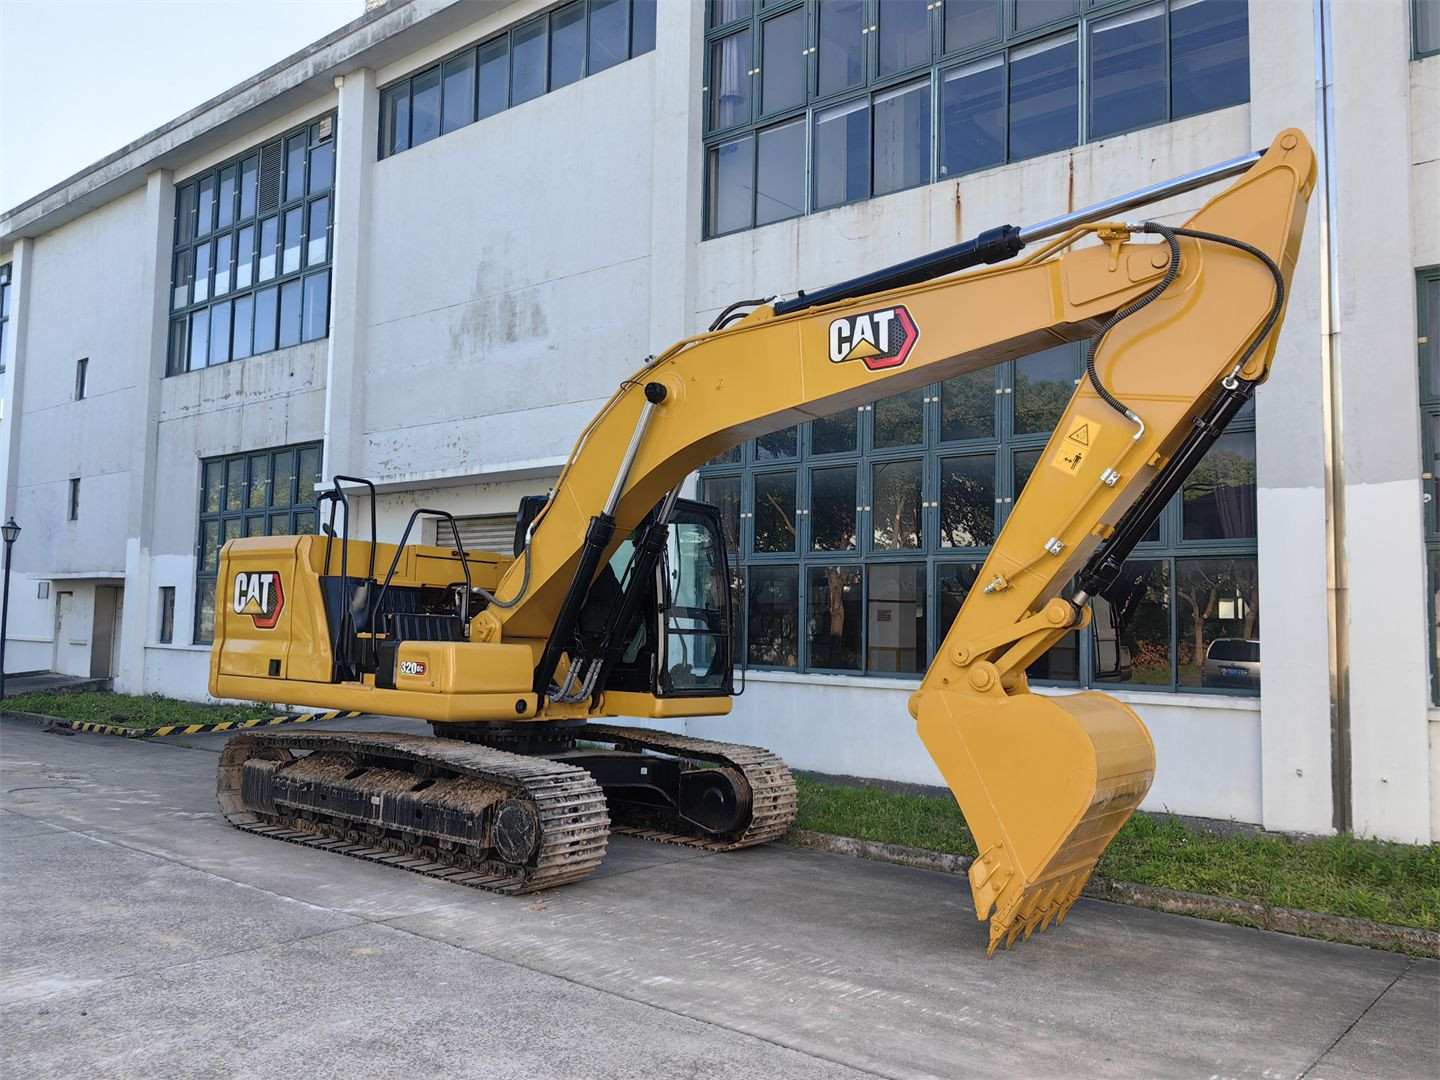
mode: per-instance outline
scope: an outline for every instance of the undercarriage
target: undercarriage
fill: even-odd
[[[232,825],[256,833],[498,892],[527,893],[577,881],[601,863],[611,832],[723,852],[760,844],[785,834],[796,814],[794,778],[779,757],[765,750],[638,728],[556,721],[521,724],[436,725],[438,736],[314,731],[246,733],[231,740],[221,757],[217,788],[222,810]]]

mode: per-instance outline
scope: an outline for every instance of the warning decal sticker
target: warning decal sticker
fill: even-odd
[[[1093,421],[1077,418],[1073,423],[1067,435],[1062,441],[1058,452],[1049,464],[1070,476],[1077,475],[1082,464],[1089,456],[1093,442],[1098,436],[1101,426]]]

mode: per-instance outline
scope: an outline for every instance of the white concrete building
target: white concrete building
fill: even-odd
[[[639,358],[704,327],[730,301],[815,287],[949,244],[1001,223],[1025,224],[1264,146],[1283,126],[1303,127],[1325,159],[1272,379],[1133,560],[1134,616],[1121,635],[1128,661],[1089,637],[1055,651],[1036,681],[1106,688],[1139,710],[1157,740],[1159,774],[1146,806],[1320,833],[1338,827],[1409,841],[1440,839],[1440,740],[1435,633],[1440,562],[1440,344],[1440,5],[1433,0],[780,0],[392,1],[0,217],[3,509],[24,527],[14,555],[6,669],[112,675],[122,691],[204,696],[217,548],[228,536],[315,528],[314,482],[340,472],[378,483],[382,538],[395,539],[412,507],[437,504],[469,517],[473,537],[501,535],[522,494],[545,491],[585,421]],[[730,718],[691,722],[691,730],[771,746],[801,768],[938,784],[905,702],[1057,413],[1045,390],[1068,393],[1079,360],[1069,347],[768,438],[700,471],[701,493],[728,507],[738,543],[748,683]],[[837,572],[854,593],[841,615],[814,599]],[[1182,215],[1203,200],[1199,192],[1159,211]]]

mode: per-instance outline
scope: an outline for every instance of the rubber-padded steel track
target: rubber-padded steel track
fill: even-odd
[[[217,796],[227,821],[245,831],[392,866],[462,884],[503,893],[531,892],[579,880],[598,866],[607,848],[610,826],[605,798],[599,785],[582,769],[542,758],[526,757],[457,740],[402,734],[310,731],[245,733],[230,740],[223,751],[218,771]],[[523,866],[491,858],[478,865],[473,858],[428,846],[424,857],[411,853],[424,842],[420,836],[359,835],[354,821],[288,821],[245,807],[240,793],[245,761],[253,757],[283,758],[310,751],[349,753],[360,759],[406,761],[454,774],[477,778],[509,791],[509,797],[529,801],[538,815],[540,834],[535,850]]]
[[[762,748],[718,742],[642,728],[587,724],[576,734],[579,739],[614,745],[618,749],[633,751],[646,750],[693,761],[729,767],[739,772],[750,788],[752,812],[749,822],[738,834],[727,836],[706,835],[699,831],[683,832],[616,820],[612,822],[612,831],[655,841],[678,844],[714,851],[728,851],[760,844],[783,836],[793,823],[797,808],[796,786],[790,770],[778,756]]]

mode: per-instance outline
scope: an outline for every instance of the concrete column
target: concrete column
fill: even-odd
[[[324,475],[363,474],[363,409],[368,271],[365,261],[365,243],[370,231],[370,182],[376,154],[379,110],[374,71],[361,68],[335,80],[339,91],[332,268],[331,313],[326,386]]]
[[[1339,267],[1338,348],[1342,354],[1339,411],[1344,437],[1345,545],[1349,577],[1349,656],[1352,820],[1355,832],[1414,843],[1430,840],[1427,649],[1414,271],[1411,263],[1412,203],[1409,4],[1353,4],[1331,0],[1333,31],[1336,245]]]
[[[704,4],[664,3],[657,5],[657,46],[653,56],[655,66],[650,289],[650,351],[659,351],[700,328],[689,325],[696,282],[696,249],[701,237],[703,197],[703,148],[701,144]]]
[[[144,216],[155,243],[150,251],[141,252],[138,270],[142,280],[141,295],[151,298],[140,333],[145,344],[136,360],[136,379],[142,390],[131,418],[133,444],[139,452],[128,513],[125,577],[125,594],[115,688],[125,693],[145,693],[145,647],[151,633],[156,607],[150,584],[150,557],[155,516],[158,427],[162,382],[166,374],[169,332],[170,268],[175,200],[172,173],[161,170],[148,174]]]
[[[3,487],[3,516],[0,521],[7,520],[14,513],[17,493],[21,407],[28,327],[27,313],[31,288],[31,271],[35,255],[35,240],[27,238],[18,238],[11,251],[10,315],[5,344],[5,371],[0,386],[0,405],[4,407],[0,417],[0,483]]]
[[[1326,377],[1320,359],[1321,231],[1324,209],[1318,192],[1311,200],[1305,234],[1270,379],[1257,392],[1258,543],[1262,654],[1261,762],[1263,823],[1267,828],[1323,833],[1333,828],[1332,755],[1326,572],[1325,434],[1322,404]],[[1285,127],[1301,127],[1317,148],[1313,23],[1310,3],[1267,3],[1250,5],[1251,146],[1264,148]]]

